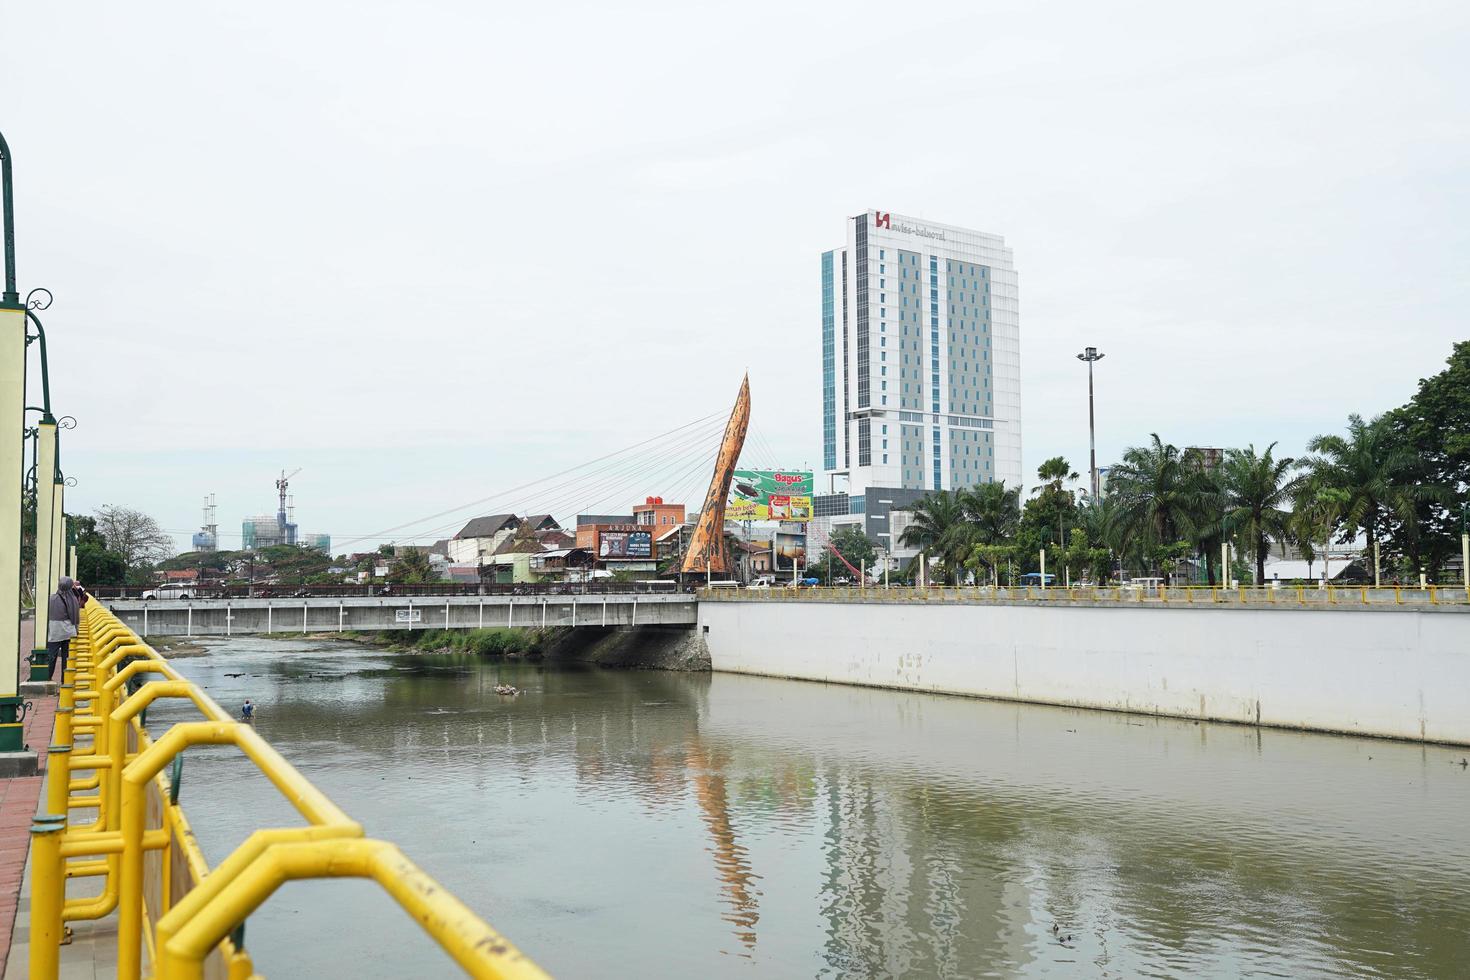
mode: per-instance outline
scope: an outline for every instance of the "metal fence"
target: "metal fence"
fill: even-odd
[[[1403,586],[1352,586],[1346,587],[1284,586],[1277,588],[1206,586],[1173,586],[1134,587],[1116,586],[1028,586],[1006,587],[988,586],[800,587],[700,589],[701,601],[818,601],[976,603],[1000,601],[1044,603],[1137,604],[1161,606],[1212,605],[1290,608],[1363,607],[1470,607],[1470,592],[1463,586],[1427,586],[1423,588]]]
[[[102,586],[88,589],[90,593],[104,599],[242,599],[249,598],[473,596],[480,595],[553,595],[653,594],[679,592],[679,586],[671,580],[568,583],[561,582],[472,584],[443,582],[433,583],[350,585],[344,584],[308,585],[206,585]]]
[[[29,976],[55,980],[67,922],[118,914],[118,977],[141,978],[145,949],[151,975],[160,978],[248,978],[256,974],[243,940],[247,916],[288,880],[354,876],[374,880],[472,977],[524,980],[546,974],[388,842],[363,838],[364,831],[243,722],[235,720],[97,601],[87,603],[61,686],[43,810],[32,828]],[[306,827],[258,829],[216,867],[210,870],[179,805],[183,752],[188,746],[232,744],[258,768],[306,820]],[[177,723],[154,740],[145,726],[147,707],[162,697],[191,701],[203,720]],[[101,895],[68,899],[68,881],[102,877]],[[371,943],[370,934],[346,929],[358,943]],[[90,823],[75,819],[92,811],[97,815]]]

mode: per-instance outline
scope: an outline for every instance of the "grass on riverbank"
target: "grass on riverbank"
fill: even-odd
[[[486,657],[532,657],[540,655],[550,634],[528,629],[487,628],[483,629],[455,630],[430,629],[406,634],[400,631],[363,632],[354,634],[352,638],[403,651],[464,654]]]

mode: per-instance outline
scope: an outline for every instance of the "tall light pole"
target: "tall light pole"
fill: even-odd
[[[1106,356],[1093,347],[1087,347],[1084,352],[1076,355],[1078,359],[1086,362],[1088,366],[1090,466],[1090,477],[1091,499],[1095,502],[1099,499],[1100,491],[1095,449],[1095,422],[1093,388],[1093,364]]]

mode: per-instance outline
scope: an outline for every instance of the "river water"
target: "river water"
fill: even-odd
[[[373,835],[390,840],[553,973],[567,977],[1470,976],[1470,776],[1463,750],[730,675],[615,670],[415,656],[305,638],[220,640],[206,656],[175,661],[228,709],[255,700],[258,731]],[[290,883],[248,921],[247,945],[268,977],[428,977],[457,975],[456,967],[368,882]],[[300,823],[272,787],[229,748],[196,748],[186,758],[181,798],[212,865],[256,827]],[[160,701],[149,718],[154,732],[188,712]],[[500,680],[525,690],[513,699],[493,693]]]

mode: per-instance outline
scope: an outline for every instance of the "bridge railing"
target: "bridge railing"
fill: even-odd
[[[48,763],[45,805],[32,828],[29,976],[56,979],[66,923],[118,914],[118,977],[142,977],[145,949],[152,976],[160,978],[253,977],[254,965],[243,944],[247,916],[288,880],[355,876],[375,880],[470,976],[514,980],[545,977],[536,965],[387,842],[365,839],[361,829],[245,723],[234,719],[97,601],[87,602],[62,683]],[[305,826],[257,830],[216,867],[210,870],[179,804],[184,749],[204,745],[235,745],[303,816]],[[175,724],[155,740],[145,726],[147,708],[162,697],[189,700],[203,720]],[[69,880],[101,878],[101,894],[67,898]],[[91,823],[76,819],[95,810]]]
[[[148,586],[100,586],[88,590],[102,599],[182,598],[207,599],[287,598],[324,597],[330,598],[367,597],[398,598],[430,596],[439,597],[450,596],[667,594],[680,591],[673,581],[652,581],[567,583],[560,582],[471,584],[446,582],[397,584],[255,585],[200,585],[164,584]]]
[[[1040,603],[1141,604],[1164,606],[1195,605],[1289,608],[1367,607],[1470,607],[1470,594],[1464,586],[1328,586],[1323,588],[1301,585],[1273,587],[1179,586],[1010,586],[894,586],[876,586],[732,588],[700,589],[700,599],[712,601],[842,601],[942,603],[1016,601]]]

